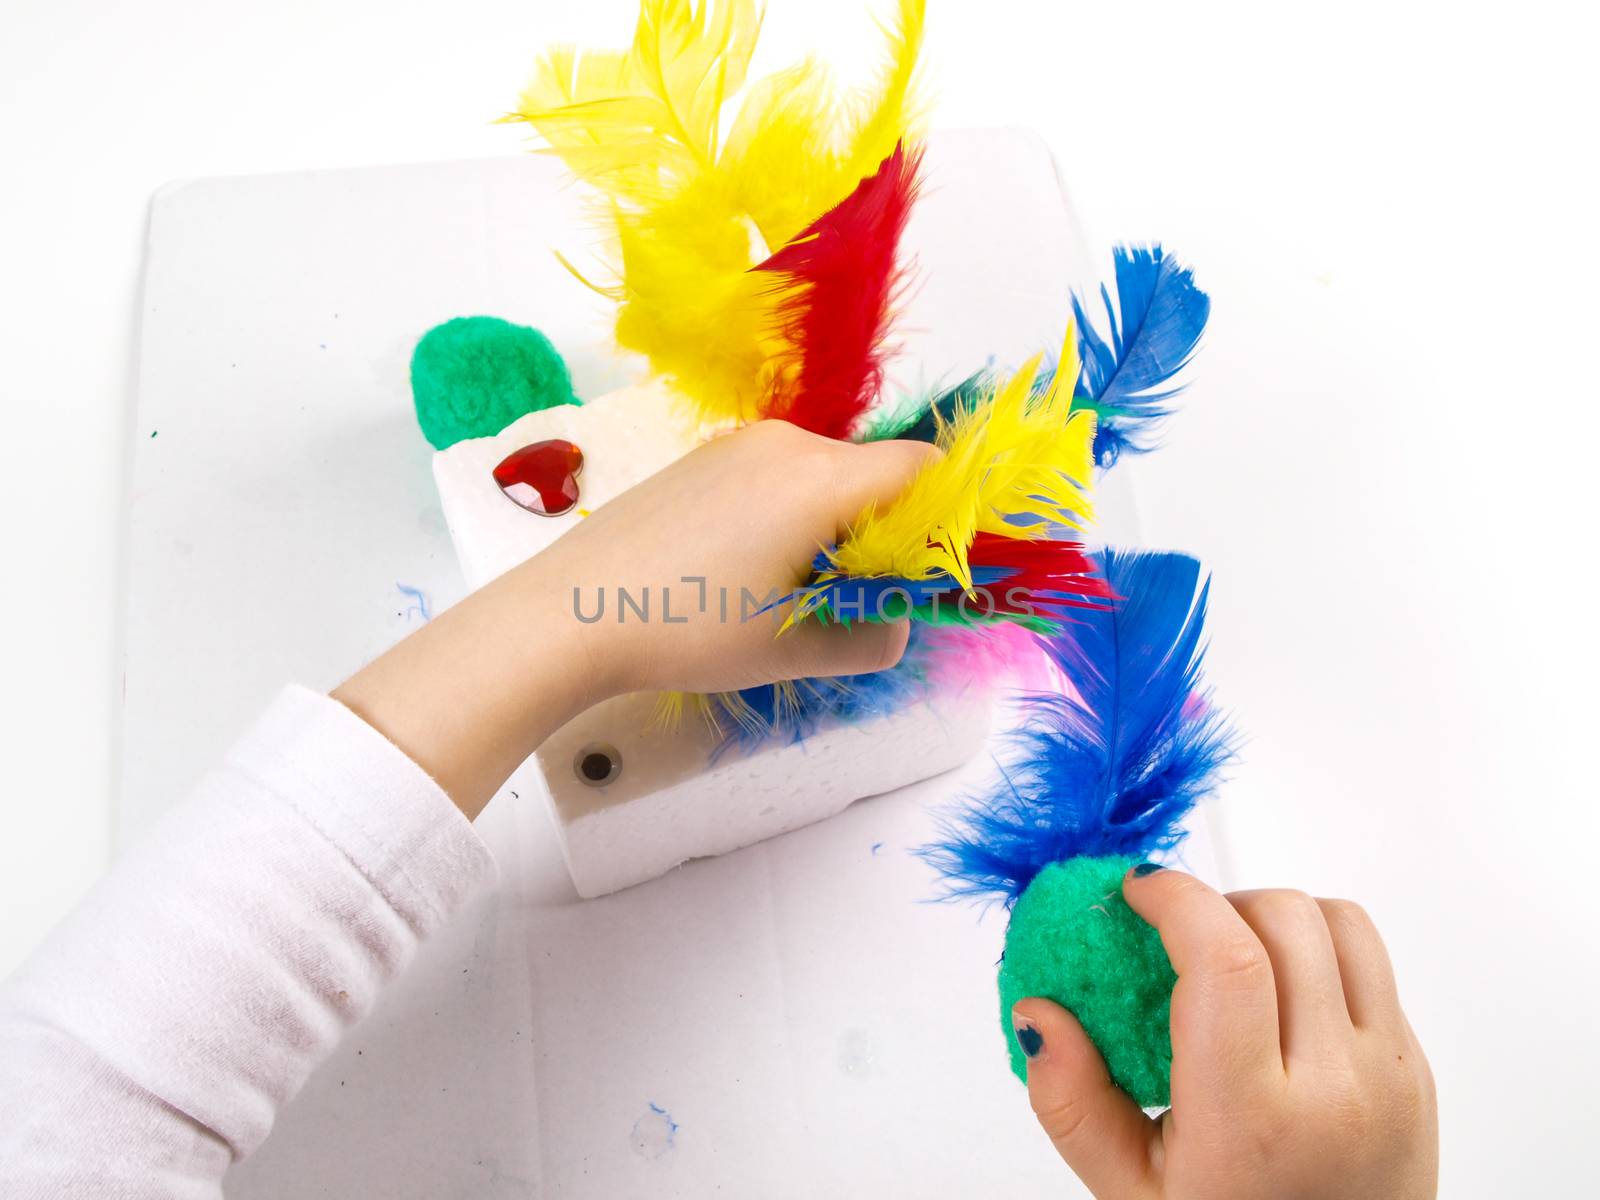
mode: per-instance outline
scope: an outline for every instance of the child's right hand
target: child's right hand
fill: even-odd
[[[1102,1059],[1070,1013],[1045,999],[1027,999],[1014,1006],[1013,1018],[1025,1051],[1038,1042],[1027,1069],[1032,1108],[1063,1158],[1099,1200],[1415,1200],[1436,1196],[1438,1165],[1437,1108],[1431,1071],[1401,1008],[1387,952],[1370,918],[1354,903],[1281,890],[1219,894],[1186,873],[1160,870],[1124,878],[1125,900],[1158,930],[1179,978],[1172,999],[1172,1109],[1153,1121],[1110,1082]]]

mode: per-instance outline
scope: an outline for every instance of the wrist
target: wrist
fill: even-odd
[[[563,713],[552,729],[607,698],[634,690],[638,655],[623,646],[623,631],[609,612],[601,617],[583,608],[583,597],[595,589],[585,586],[558,544],[508,573],[478,595],[502,588],[504,594],[494,597],[496,637],[511,650],[519,689],[529,693],[523,698],[531,705],[541,696],[556,703]]]
[[[534,568],[532,561],[489,584],[439,616],[346,681],[333,694],[419,764],[469,818],[474,818],[510,774],[554,731],[584,709],[620,691],[625,680],[605,629],[578,621],[571,606],[570,586],[557,584],[561,572]]]

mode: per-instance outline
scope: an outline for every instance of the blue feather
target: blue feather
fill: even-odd
[[[1210,298],[1194,284],[1193,274],[1157,245],[1149,247],[1113,247],[1116,299],[1104,284],[1099,290],[1109,327],[1106,337],[1095,328],[1082,299],[1074,292],[1072,302],[1082,367],[1075,389],[1075,406],[1095,409],[1099,418],[1094,448],[1096,463],[1110,468],[1123,453],[1143,453],[1153,448],[1149,439],[1155,424],[1173,411],[1169,404],[1183,389],[1173,379],[1192,358],[1210,315]],[[941,424],[950,422],[959,410],[976,408],[993,388],[994,372],[985,368],[948,389],[878,419],[861,440],[905,439],[934,442]],[[1045,367],[1034,381],[1036,394],[1049,387],[1054,368]]]
[[[925,579],[891,576],[844,576],[779,596],[756,611],[757,617],[804,598],[807,613],[817,612],[828,620],[844,624],[864,620],[901,619],[905,607],[922,608],[940,600],[953,604],[965,589],[951,574],[938,572]],[[1016,574],[1016,568],[998,565],[970,567],[973,588],[980,589],[993,588]],[[829,551],[820,551],[813,560],[813,571],[819,573],[831,569]]]
[[[748,750],[773,739],[792,744],[810,736],[825,722],[835,720],[847,723],[893,714],[926,694],[929,658],[939,651],[937,633],[915,622],[911,627],[906,651],[898,665],[875,673],[845,677],[827,677],[796,680],[790,685],[759,685],[740,690],[733,706],[718,698],[715,715],[725,732],[722,742],[713,750],[713,762],[731,749]]]
[[[847,624],[854,620],[897,619],[903,616],[905,608],[920,609],[939,601],[953,603],[965,590],[953,576],[938,571],[929,578],[920,580],[890,576],[852,576],[835,579],[810,589],[808,603],[825,612],[827,620]],[[993,590],[1017,573],[1014,568],[999,566],[974,566],[970,570],[974,590]]]
[[[1011,905],[1045,865],[1081,856],[1145,857],[1174,847],[1185,836],[1179,822],[1214,785],[1218,770],[1232,755],[1233,736],[1201,690],[1202,636],[1209,583],[1200,584],[1198,562],[1182,554],[1105,551],[1100,558],[1106,578],[1123,601],[1112,611],[1087,611],[1065,632],[1040,639],[1042,647],[1075,687],[1076,697],[1033,693],[1022,698],[1030,713],[1015,737],[1014,756],[991,791],[975,798],[922,854],[945,875],[952,895],[997,894]]]
[[[1148,248],[1120,246],[1113,249],[1117,290],[1115,307],[1107,287],[1100,288],[1109,326],[1109,337],[1103,338],[1095,329],[1080,298],[1075,293],[1072,300],[1083,365],[1074,399],[1100,413],[1094,449],[1096,460],[1102,467],[1111,467],[1122,453],[1144,453],[1153,447],[1147,439],[1152,426],[1172,411],[1168,404],[1183,388],[1172,381],[1194,354],[1210,313],[1210,298],[1194,284],[1192,273],[1156,245]]]

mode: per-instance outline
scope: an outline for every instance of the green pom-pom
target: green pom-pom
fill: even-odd
[[[1012,912],[998,978],[1002,1021],[1015,1074],[1026,1081],[1025,1060],[1014,1035],[1010,1014],[1015,1003],[1027,997],[1047,997],[1071,1011],[1103,1055],[1113,1081],[1144,1108],[1162,1107],[1170,1103],[1170,1003],[1176,977],[1156,930],[1130,909],[1121,895],[1122,878],[1135,860],[1110,857],[1074,859],[1045,867],[1022,894]]]
[[[411,383],[417,417],[423,433],[436,449],[444,449],[462,439],[494,435],[524,414],[559,405],[579,403],[573,393],[568,368],[548,338],[537,330],[492,317],[455,318],[432,329],[419,340],[411,360]]]

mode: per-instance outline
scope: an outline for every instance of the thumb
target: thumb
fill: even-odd
[[[1032,997],[1018,1002],[1011,1013],[1015,1035],[1027,1058],[1027,1082],[1031,1107],[1059,1154],[1098,1200],[1142,1200],[1159,1194],[1159,1181],[1153,1156],[1160,1127],[1111,1081],[1102,1057],[1071,1013],[1051,1001]]]
[[[847,532],[849,523],[858,519],[865,507],[888,504],[901,494],[920,472],[943,457],[943,452],[930,443],[905,440],[885,440],[860,443],[834,443],[846,463],[831,493],[840,538]]]
[[[888,669],[899,662],[908,645],[909,623],[903,620],[890,622],[862,621],[840,624],[806,621],[800,623],[774,640],[774,650],[783,657],[774,667],[787,678],[803,678],[857,675]]]

